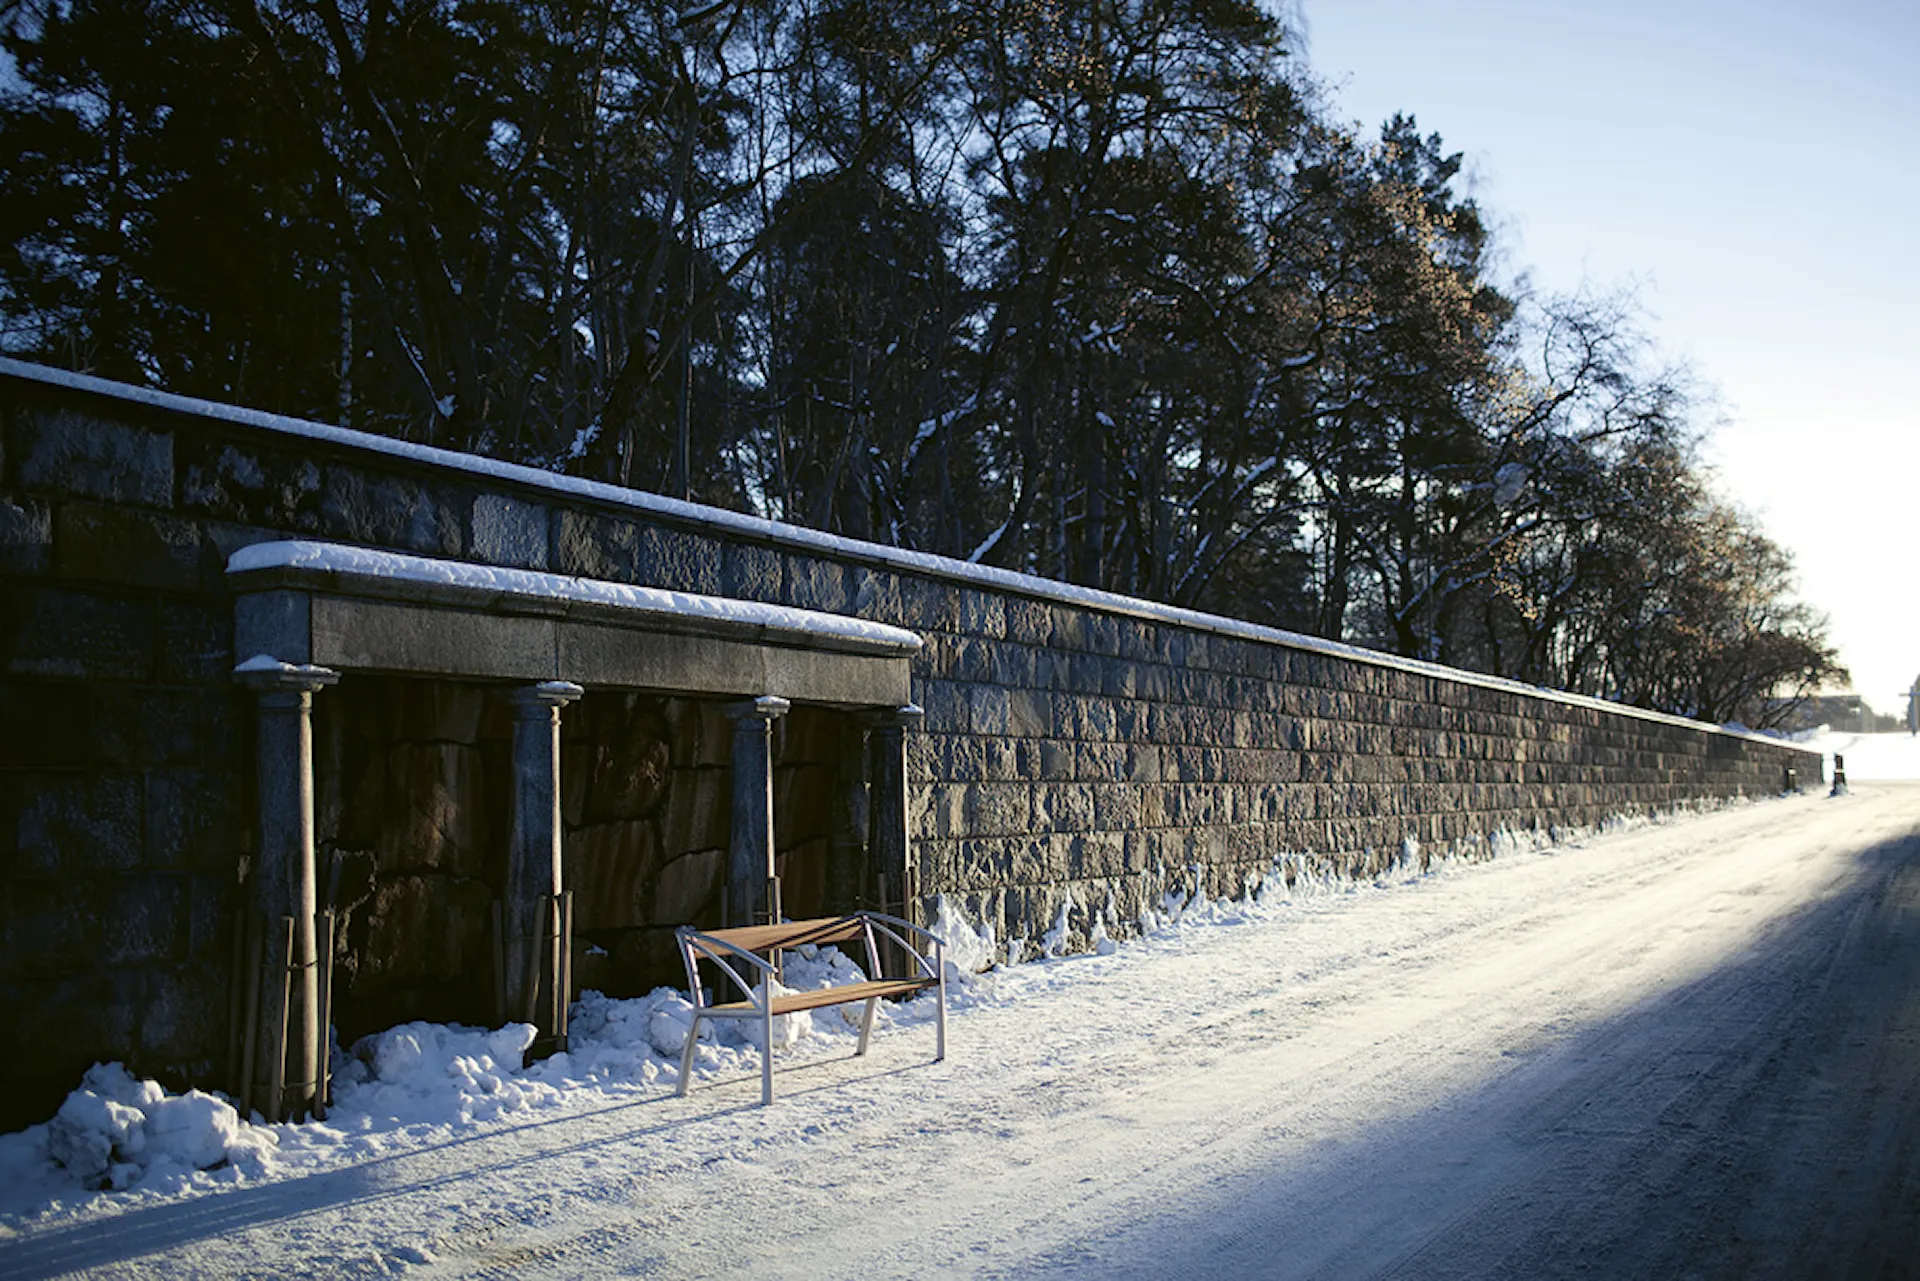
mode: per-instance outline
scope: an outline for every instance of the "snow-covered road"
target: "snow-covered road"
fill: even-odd
[[[1920,783],[1863,783],[1849,797],[1774,800],[1441,871],[1400,883],[1222,906],[1110,954],[1023,965],[987,976],[954,1016],[948,1061],[931,1065],[932,1028],[917,1023],[879,1033],[867,1059],[848,1058],[846,1038],[788,1052],[776,1106],[761,1110],[751,1070],[680,1100],[659,1088],[628,1099],[585,1091],[534,1119],[485,1125],[295,1177],[206,1194],[13,1222],[0,1236],[0,1275],[443,1275],[1554,1276],[1897,1275],[1920,1260]]]

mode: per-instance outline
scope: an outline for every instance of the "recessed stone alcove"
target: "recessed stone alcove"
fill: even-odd
[[[506,876],[512,716],[508,685],[364,673],[345,678],[314,705],[315,824],[322,903],[335,909],[334,1019],[343,1041],[415,1018],[486,1023],[494,1018],[493,902],[501,897]],[[671,941],[676,924],[719,925],[730,835],[731,727],[720,700],[591,689],[563,711],[560,749],[564,884],[574,895],[573,971],[576,985],[623,997],[684,980]],[[846,802],[847,837],[833,841],[834,799],[844,786],[859,792],[862,731],[855,717],[842,710],[799,705],[776,722],[773,742],[776,862],[788,915],[812,915],[840,905],[829,888],[862,883],[864,819]]]
[[[470,682],[366,675],[344,680],[314,704],[315,825],[320,898],[335,909],[334,1010],[343,1040],[417,1017],[484,1023],[494,1018],[492,908],[505,879],[511,713],[502,690]]]
[[[534,1055],[566,1046],[570,998],[585,984],[623,995],[672,979],[670,933],[677,924],[738,924],[783,915],[782,871],[796,877],[794,909],[860,902],[873,863],[872,900],[900,912],[910,900],[904,732],[921,714],[908,700],[916,634],[859,618],[328,543],[292,541],[250,545],[230,558],[237,679],[255,692],[258,840],[240,968],[254,973],[234,1015],[244,1103],[257,1083],[270,1115],[324,1109],[327,1026],[346,1038],[412,1019],[534,1023]],[[316,721],[314,694],[348,687]],[[840,723],[853,714],[873,732],[847,738]],[[870,774],[874,804],[851,794],[865,782]],[[849,745],[864,759],[836,760]]]
[[[732,727],[720,701],[590,689],[561,719],[561,779],[565,884],[574,893],[575,985],[618,996],[639,995],[661,984],[685,982],[672,939],[675,925],[720,925],[730,837]],[[827,910],[833,796],[844,771],[858,768],[859,727],[851,715],[835,709],[797,705],[774,724],[774,847],[787,915],[807,915]],[[842,858],[861,858],[860,845],[839,842]]]

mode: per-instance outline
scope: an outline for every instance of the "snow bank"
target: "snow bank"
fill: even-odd
[[[560,1102],[560,1090],[552,1083],[521,1073],[522,1058],[536,1035],[533,1025],[515,1022],[494,1030],[414,1021],[361,1040],[336,1068],[334,1113],[362,1123],[381,1123],[398,1128],[465,1127]]]
[[[234,1175],[263,1172],[274,1137],[245,1124],[225,1099],[193,1089],[174,1096],[153,1081],[136,1079],[118,1062],[93,1066],[45,1129],[45,1154],[88,1189],[123,1189],[138,1181],[183,1185],[191,1172],[225,1167]]]
[[[994,964],[997,953],[995,932],[991,924],[984,923],[976,929],[957,900],[942,893],[936,900],[936,919],[931,931],[943,941],[949,983],[960,976],[973,974],[988,969]]]
[[[572,1010],[571,1050],[522,1068],[536,1029],[521,1022],[494,1029],[414,1021],[368,1037],[334,1056],[334,1101],[326,1121],[291,1125],[243,1119],[225,1097],[196,1090],[174,1095],[152,1080],[138,1080],[119,1063],[95,1065],[49,1123],[0,1137],[0,1212],[44,1214],[95,1199],[72,1199],[90,1191],[166,1198],[222,1185],[299,1175],[350,1160],[367,1160],[422,1140],[473,1132],[576,1106],[585,1094],[655,1094],[675,1086],[694,1010],[685,993],[664,986],[641,998],[616,999],[588,990]],[[733,1079],[758,1076],[762,1031],[754,1020],[703,1021],[693,1069],[700,1078]],[[791,1014],[774,1020],[776,1050],[816,1041],[824,1053],[840,1053],[856,1034],[863,1006],[853,1004]],[[803,991],[865,980],[860,968],[837,949],[806,947],[787,952],[780,991]],[[883,1004],[876,1014],[876,1028],[932,1020],[932,997],[901,1005]]]

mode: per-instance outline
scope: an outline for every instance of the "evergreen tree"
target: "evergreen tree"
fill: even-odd
[[[1539,303],[1495,284],[1487,223],[1460,183],[1460,157],[1402,115],[1366,139],[1329,119],[1273,12],[1247,0],[406,0],[16,0],[0,12],[13,75],[0,83],[0,344],[11,353],[166,388],[577,472],[822,527],[1706,717],[1759,723],[1774,693],[1808,689],[1835,673],[1822,622],[1794,603],[1788,558],[1708,491],[1690,447],[1699,413],[1677,373],[1657,367],[1625,309],[1583,298]]]

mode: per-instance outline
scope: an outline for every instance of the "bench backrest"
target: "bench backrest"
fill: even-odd
[[[855,915],[701,931],[704,936],[720,940],[748,952],[762,952],[775,948],[796,948],[806,945],[824,945],[864,939],[865,923],[861,917]]]

